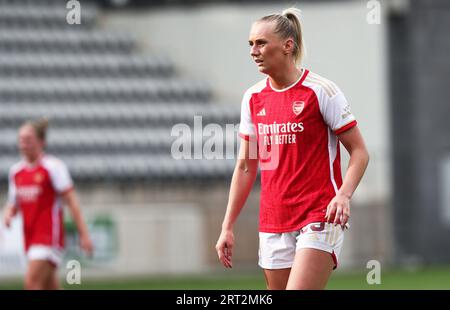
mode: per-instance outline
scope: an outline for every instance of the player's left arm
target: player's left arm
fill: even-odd
[[[369,161],[369,155],[362,136],[358,127],[354,126],[338,135],[339,139],[349,153],[350,154],[350,158],[347,171],[343,180],[343,183],[335,196],[328,205],[325,217],[327,222],[337,224],[340,220],[340,224],[343,226],[347,223],[350,216],[350,200],[360,181],[365,171]]]
[[[91,256],[93,252],[93,245],[88,232],[87,226],[83,218],[78,199],[76,195],[75,191],[73,188],[61,194],[62,197],[66,203],[68,207],[71,214],[72,218],[75,223],[79,233],[80,239],[80,244],[81,248],[85,251],[87,255]]]

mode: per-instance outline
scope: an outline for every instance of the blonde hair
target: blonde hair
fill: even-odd
[[[25,122],[21,127],[21,128],[25,126],[29,126],[35,130],[36,135],[41,141],[46,142],[47,131],[49,123],[48,119],[44,118],[40,118],[42,119],[34,120],[30,120]]]
[[[302,61],[306,53],[305,45],[303,40],[301,19],[300,18],[301,14],[301,10],[293,7],[281,11],[281,13],[270,14],[259,19],[257,22],[275,22],[275,28],[274,32],[278,34],[281,38],[285,39],[292,38],[294,42],[293,56],[296,64],[301,64]]]

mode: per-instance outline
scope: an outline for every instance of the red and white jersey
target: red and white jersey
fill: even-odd
[[[298,230],[310,223],[325,221],[326,208],[342,184],[340,161],[339,141],[337,135],[355,126],[356,121],[350,110],[348,102],[339,88],[332,82],[305,69],[303,73],[295,83],[285,89],[279,90],[272,88],[268,77],[247,90],[243,98],[241,110],[240,136],[244,139],[257,142],[258,154],[261,171],[260,222],[259,232],[281,233]]]
[[[23,217],[23,224],[26,252],[31,245],[45,245],[60,248],[64,248],[64,231],[62,206],[59,195],[72,189],[73,183],[67,168],[65,164],[60,160],[52,156],[44,155],[35,165],[31,166],[24,161],[19,162],[11,167],[9,175],[9,182],[8,203],[13,204],[19,208]]]

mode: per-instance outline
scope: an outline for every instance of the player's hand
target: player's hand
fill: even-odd
[[[350,217],[350,198],[344,194],[338,193],[331,201],[327,207],[327,211],[325,217],[327,223],[332,223],[335,225],[340,224],[344,228],[348,221]]]
[[[94,248],[93,245],[93,244],[89,236],[90,235],[85,234],[84,235],[80,235],[80,245],[81,249],[85,252],[88,257],[92,257]]]
[[[232,251],[234,243],[234,235],[232,230],[222,230],[216,245],[216,249],[220,262],[227,268],[232,268]]]
[[[8,229],[11,225],[12,220],[15,215],[15,209],[10,207],[6,207],[4,211],[3,218],[4,224]]]

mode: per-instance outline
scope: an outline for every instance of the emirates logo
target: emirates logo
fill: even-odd
[[[294,114],[298,116],[303,111],[305,103],[302,101],[295,101],[294,103],[293,101],[293,106],[292,106]]]

